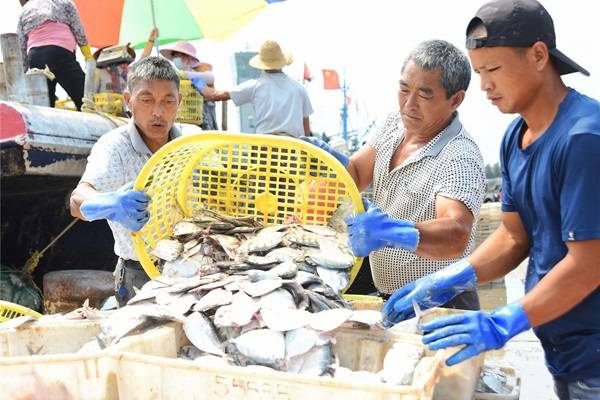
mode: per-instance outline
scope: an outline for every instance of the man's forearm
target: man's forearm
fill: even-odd
[[[70,210],[73,217],[79,218],[85,221],[86,219],[82,214],[80,209],[81,205],[84,201],[89,199],[95,196],[97,192],[93,186],[83,183],[78,185],[72,193],[70,199]]]
[[[600,240],[580,242],[574,245],[569,245],[570,249],[566,256],[522,299],[522,305],[533,328],[556,319],[569,311],[600,286],[600,268],[598,268],[598,261],[600,254]],[[580,249],[572,249],[576,245]]]
[[[230,100],[230,93],[227,91],[223,91],[217,90],[211,87],[208,86],[202,89],[202,97],[203,95],[205,101],[226,101]]]
[[[529,243],[521,239],[512,236],[502,224],[498,229],[489,236],[475,251],[468,259],[475,270],[479,284],[484,284],[495,280],[504,276],[515,268],[528,256],[529,250]]]
[[[417,223],[416,227],[419,231],[419,243],[415,253],[421,257],[432,259],[441,259],[458,258],[462,256],[469,241],[471,230],[471,224],[466,221],[459,220],[455,218],[447,217]]]

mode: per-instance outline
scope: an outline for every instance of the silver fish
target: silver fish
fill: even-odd
[[[293,297],[290,292],[282,288],[279,288],[262,296],[258,299],[257,304],[259,308],[270,307],[278,307],[283,308],[296,309],[296,304]]]
[[[274,267],[267,271],[255,270],[250,270],[245,272],[252,282],[256,282],[262,280],[268,279],[279,278],[285,279],[292,278],[297,274],[298,268],[296,264],[292,261],[288,261],[280,264]]]
[[[320,238],[318,235],[298,229],[294,229],[287,234],[285,238],[292,243],[302,246],[318,248],[320,247],[319,242]]]
[[[341,270],[324,268],[326,267],[317,266],[316,268],[318,274],[328,286],[332,288],[336,293],[340,293],[349,283],[349,276],[348,272]]]
[[[199,349],[207,353],[217,355],[224,355],[222,347],[214,326],[210,319],[200,312],[192,312],[185,320],[183,327],[185,334],[192,344]]]
[[[252,297],[257,297],[262,296],[272,291],[281,287],[283,282],[281,278],[271,278],[245,284],[242,288],[245,293]]]
[[[313,329],[301,327],[301,328],[288,331],[285,335],[286,349],[286,357],[289,359],[303,354],[307,352],[316,345],[319,340],[319,334]]]
[[[354,257],[351,255],[342,251],[336,246],[330,246],[316,250],[311,249],[306,251],[307,258],[319,266],[332,269],[348,269],[354,265]]]
[[[382,323],[383,318],[384,318],[383,314],[379,311],[373,310],[354,310],[348,321],[355,322],[366,325],[370,327],[375,327]]]
[[[351,216],[355,215],[354,205],[351,201],[347,201],[342,204],[335,210],[330,219],[328,223],[328,226],[332,227],[335,231],[340,232],[347,232],[347,226],[345,220]]]
[[[168,261],[164,264],[162,272],[163,275],[177,277],[188,278],[197,275],[199,269],[201,265],[199,262],[191,258],[186,259],[181,257],[174,260]]]
[[[407,385],[412,383],[413,374],[415,367],[424,354],[424,350],[422,344],[414,344],[402,342],[395,342],[391,348],[387,352],[384,358],[383,367],[381,374],[383,381],[390,384],[401,385]]]
[[[262,256],[250,255],[248,256],[243,258],[241,261],[254,266],[267,266],[268,269],[269,267],[278,262],[277,259],[269,257],[270,256]]]
[[[299,372],[301,375],[318,377],[316,376],[330,375],[334,374],[332,366],[336,363],[331,344],[326,345],[318,346],[314,347],[306,353],[302,355],[303,359],[302,367]]]
[[[283,333],[267,329],[260,329],[247,332],[230,342],[235,345],[235,349],[254,364],[262,365],[277,369],[282,369],[285,364],[285,341]]]
[[[221,288],[217,288],[212,290],[195,303],[193,307],[193,311],[205,312],[218,307],[226,305],[231,304],[233,296],[231,292],[227,290]]]
[[[342,325],[345,322],[352,316],[353,312],[352,310],[343,308],[338,308],[336,309],[327,310],[312,314],[309,322],[309,326],[313,329],[320,331],[330,331],[335,329]]]
[[[266,326],[270,329],[277,331],[288,331],[304,327],[309,322],[310,314],[309,312],[302,310],[292,309],[280,307],[265,307],[260,310],[260,315]]]
[[[261,252],[270,250],[278,245],[286,234],[286,232],[271,232],[265,233],[262,230],[257,236],[250,240],[247,245],[248,253]]]
[[[164,239],[159,241],[158,241],[152,252],[155,256],[163,260],[168,261],[173,261],[177,259],[183,250],[183,244],[175,240]]]
[[[201,233],[203,229],[196,224],[190,221],[186,220],[182,220],[175,225],[173,229],[173,237],[180,238],[197,235]]]
[[[240,246],[240,240],[233,236],[226,235],[220,234],[213,234],[209,236],[211,239],[216,240],[229,257],[229,258],[234,259],[237,255],[236,251]]]
[[[336,230],[328,226],[322,225],[300,225],[302,229],[306,230],[306,231],[314,233],[321,236],[330,237],[335,237],[335,236],[337,232]]]
[[[302,254],[301,250],[288,247],[280,247],[272,250],[265,256],[269,258],[278,261],[276,262],[294,261],[301,258]]]
[[[219,307],[215,313],[214,320],[215,325],[219,327],[241,327],[247,325],[253,318],[259,308],[255,301],[243,292],[239,292],[232,296],[232,300],[231,304]]]
[[[184,345],[186,346],[182,346],[178,352],[177,357],[180,358],[188,360],[194,360],[207,354],[194,346],[192,345]]]

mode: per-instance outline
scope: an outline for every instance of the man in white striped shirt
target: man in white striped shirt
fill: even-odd
[[[473,243],[477,218],[485,191],[485,178],[483,161],[479,149],[460,122],[457,111],[464,98],[471,76],[468,59],[462,52],[450,43],[440,40],[422,42],[408,57],[403,65],[398,96],[400,110],[391,114],[375,136],[350,158],[333,150],[325,143],[315,138],[305,139],[332,153],[345,165],[361,191],[373,184],[373,204],[369,205],[366,213],[358,215],[349,221],[349,243],[356,256],[370,256],[374,284],[382,296],[387,297],[405,284],[439,270],[470,254]],[[445,306],[464,309],[479,309],[479,301],[476,293],[474,289],[452,300]]]

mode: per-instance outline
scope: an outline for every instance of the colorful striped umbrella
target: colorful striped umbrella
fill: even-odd
[[[223,40],[253,20],[270,3],[284,0],[74,0],[80,14],[89,42],[90,46],[98,48],[110,45],[131,43],[133,47],[139,48],[144,46],[152,28],[156,26],[159,30],[159,44],[165,44],[180,40],[192,40],[206,38],[217,40]]]

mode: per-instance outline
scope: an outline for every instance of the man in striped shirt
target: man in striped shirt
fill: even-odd
[[[356,256],[370,256],[374,284],[382,296],[386,297],[405,284],[439,270],[470,254],[474,239],[475,226],[485,191],[485,178],[483,162],[479,149],[460,122],[457,111],[464,98],[470,79],[470,67],[467,57],[453,45],[440,39],[421,43],[408,57],[403,65],[398,96],[400,110],[391,114],[378,133],[350,158],[332,149],[325,143],[315,138],[306,139],[336,156],[346,167],[361,191],[373,184],[373,204],[369,205],[366,213],[358,215],[349,221],[349,243]],[[479,301],[475,290],[470,290],[453,299],[447,306],[464,309],[479,309]]]

